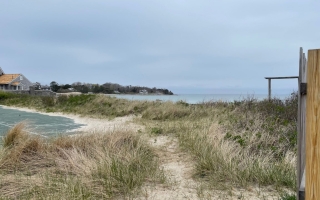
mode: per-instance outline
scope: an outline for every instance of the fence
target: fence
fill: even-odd
[[[304,200],[305,198],[305,174],[306,152],[306,114],[307,84],[306,86],[307,78],[307,61],[305,55],[302,48],[300,48],[299,68],[298,91],[298,116],[297,131],[298,135],[297,140],[298,138],[297,163],[297,195],[299,200]]]
[[[31,86],[29,90],[6,90],[4,91],[9,92],[17,94],[24,94],[38,96],[56,96],[56,93],[51,91],[52,90],[35,90],[34,87]]]
[[[289,76],[285,77],[266,77],[264,78],[268,80],[268,99],[271,100],[272,96],[271,84],[271,80],[276,79],[297,79],[300,77],[298,76]]]
[[[319,173],[320,166],[320,49],[310,50],[308,52],[308,61],[302,48],[300,48],[299,69],[299,76],[283,77],[265,77],[268,81],[268,87],[269,99],[271,99],[271,80],[274,79],[298,78],[298,111],[297,134],[298,132],[297,143],[298,147],[297,154],[297,200],[320,200],[320,171]]]
[[[320,175],[319,171],[320,167],[320,90],[320,49],[310,50],[308,52],[308,58],[307,60],[302,48],[300,50],[299,75],[299,96],[298,119],[298,150],[297,173],[298,199],[301,200],[307,199],[308,200],[320,200]]]

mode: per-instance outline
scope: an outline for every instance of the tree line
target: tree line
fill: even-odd
[[[77,82],[70,84],[59,84],[55,81],[50,82],[50,89],[55,92],[62,93],[73,91],[75,91],[83,93],[94,93],[115,94],[134,94],[139,93],[158,94],[173,95],[173,94],[170,90],[166,89],[157,88],[155,87],[151,88],[143,86],[144,87],[138,86],[123,86],[119,84],[115,83],[107,83],[109,82],[102,84],[103,85],[97,84],[85,83]]]

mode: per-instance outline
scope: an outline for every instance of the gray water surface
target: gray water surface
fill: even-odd
[[[84,124],[78,124],[74,122],[74,120],[64,117],[55,116],[51,116],[43,114],[21,111],[14,109],[8,109],[0,106],[0,136],[5,135],[8,130],[16,124],[22,121],[26,121],[28,127],[28,131],[35,134],[41,134],[39,135],[49,136],[61,134],[72,134],[72,131],[81,127]]]
[[[258,100],[262,100],[268,98],[268,94],[188,94],[166,95],[141,95],[119,94],[115,94],[113,95],[107,95],[110,96],[130,100],[151,101],[170,101],[175,102],[180,101],[184,101],[191,104],[196,104],[204,102],[213,101],[226,101],[231,102],[237,100],[235,101],[240,101],[244,99],[250,98],[254,98]],[[290,96],[290,94],[277,94],[272,96],[277,98],[284,99]]]

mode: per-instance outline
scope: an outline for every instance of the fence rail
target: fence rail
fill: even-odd
[[[298,143],[297,160],[297,194],[298,200],[304,200],[305,198],[305,165],[306,161],[305,157],[306,147],[306,103],[307,95],[306,97],[307,91],[306,92],[307,72],[307,60],[302,48],[300,48],[299,68],[298,91],[298,114],[297,131],[298,135],[297,140],[298,138],[297,145]]]
[[[272,97],[271,84],[271,80],[274,79],[299,79],[299,76],[288,76],[284,77],[266,77],[264,78],[268,80],[268,98],[270,101]]]

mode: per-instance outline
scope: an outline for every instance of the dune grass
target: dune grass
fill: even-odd
[[[109,133],[97,133],[88,135],[62,136],[54,138],[46,139],[42,137],[28,134],[24,129],[24,124],[18,124],[10,130],[4,138],[0,153],[0,198],[17,199],[105,199],[117,197],[123,197],[133,195],[146,182],[164,182],[165,178],[162,171],[159,169],[158,162],[151,147],[141,137],[134,133],[126,131],[117,131]]]
[[[158,135],[165,134],[178,138],[181,148],[193,155],[196,161],[194,178],[204,183],[209,188],[215,188],[246,187],[250,185],[267,186],[272,186],[276,188],[288,188],[294,192],[296,177],[295,171],[296,153],[296,137],[297,96],[295,93],[284,100],[275,99],[259,101],[250,96],[242,101],[226,102],[217,101],[205,102],[196,105],[192,105],[182,101],[176,103],[170,102],[131,101],[98,95],[83,95],[67,97],[50,98],[23,96],[16,95],[0,99],[1,104],[27,107],[39,109],[43,111],[54,112],[58,111],[102,118],[111,118],[128,115],[142,116],[137,122],[145,125],[147,134]],[[78,179],[73,176],[70,180],[76,187]],[[103,176],[100,172],[94,175]],[[97,167],[95,172],[99,171]],[[49,160],[50,156],[46,155]],[[81,191],[80,187],[77,191]]]
[[[296,94],[291,94],[293,95],[282,101],[277,99],[259,101],[251,97],[241,101],[229,102],[207,102],[197,105],[189,105],[180,101],[176,104],[169,103],[163,104],[157,107],[150,107],[143,113],[141,122],[147,127],[148,132],[155,135],[160,134],[169,134],[179,138],[180,144],[184,149],[194,155],[197,161],[195,166],[196,172],[194,177],[199,180],[206,183],[208,187],[215,188],[246,187],[250,185],[267,186],[273,186],[278,189],[288,188],[294,192],[296,183],[295,165],[296,161],[296,140],[297,134],[296,130],[297,102]]]
[[[102,95],[93,95],[87,94],[66,96],[52,97],[48,97],[34,96],[19,94],[13,94],[7,95],[7,93],[0,91],[0,104],[9,106],[26,107],[35,109],[40,111],[49,112],[59,112],[77,114],[84,116],[96,117],[101,118],[107,118],[111,119],[115,117],[119,117],[134,114],[140,114],[149,106],[154,104],[150,102],[129,101],[122,99],[118,99],[114,97]]]

